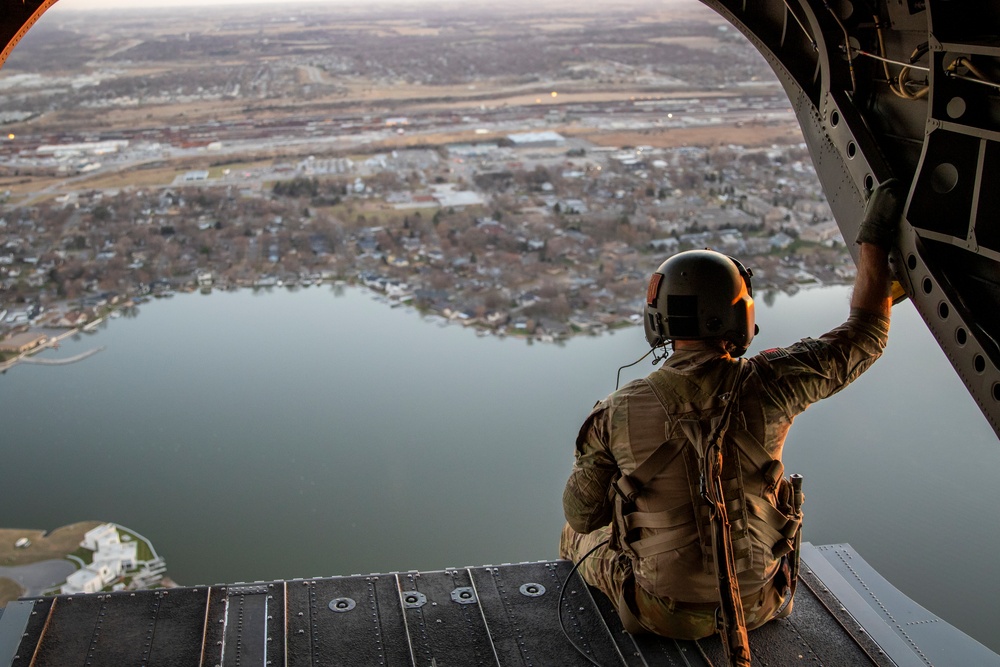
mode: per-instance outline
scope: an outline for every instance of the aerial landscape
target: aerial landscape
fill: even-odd
[[[846,317],[857,267],[826,194],[820,180],[800,124],[801,108],[754,46],[730,23],[695,0],[627,0],[599,3],[349,1],[84,11],[61,0],[24,37],[0,69],[0,401],[11,504],[0,524],[0,606],[31,596],[180,591],[220,581],[240,582],[223,595],[264,594],[245,582],[433,569],[458,580],[458,566],[540,563],[558,554],[562,486],[573,459],[573,436],[593,402],[651,368],[629,365],[646,350],[642,322],[650,271],[680,250],[713,248],[750,266],[763,350],[822,333]],[[849,543],[900,590],[995,651],[994,619],[1000,609],[992,550],[998,488],[986,479],[999,463],[993,435],[909,303],[895,306],[889,349],[857,387],[802,415],[788,443],[787,472],[807,472],[806,539],[819,544]],[[949,514],[959,478],[970,515],[987,516],[974,530]],[[194,613],[209,639],[208,605]],[[329,598],[316,607],[338,616]]]
[[[4,100],[0,166],[3,241],[0,247],[0,327],[9,334],[29,326],[81,328],[118,307],[178,290],[310,285],[324,281],[358,282],[425,311],[487,332],[551,340],[633,323],[650,255],[709,245],[753,259],[760,287],[786,290],[852,281],[853,266],[816,178],[785,94],[751,46],[710,11],[684,4],[637,4],[610,30],[590,8],[514,13],[473,5],[459,12],[401,8],[259,9],[238,15],[204,8],[194,18],[165,14],[148,24],[128,13],[108,17],[101,35],[86,33],[80,16],[67,11],[38,26],[10,57],[0,80]],[[0,351],[10,358],[41,340],[29,335]]]

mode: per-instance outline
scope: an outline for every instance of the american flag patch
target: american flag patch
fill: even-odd
[[[773,348],[762,351],[760,354],[763,358],[769,361],[773,361],[790,356],[786,350],[782,348]]]

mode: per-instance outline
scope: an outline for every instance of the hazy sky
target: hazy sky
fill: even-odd
[[[118,9],[122,8],[192,6],[219,5],[264,4],[286,5],[304,3],[349,4],[360,5],[373,3],[366,0],[218,0],[60,0],[49,10],[66,9]],[[441,4],[435,0],[392,0],[397,3],[416,4],[435,2]]]

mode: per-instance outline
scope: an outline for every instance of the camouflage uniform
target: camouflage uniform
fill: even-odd
[[[880,356],[888,339],[888,318],[853,308],[847,322],[817,339],[805,339],[789,347],[766,350],[746,360],[750,371],[737,396],[729,430],[743,429],[759,442],[771,458],[780,461],[783,444],[794,417],[815,402],[839,391],[862,373]],[[585,421],[577,439],[575,464],[562,498],[567,522],[560,543],[560,556],[574,562],[611,535],[614,493],[611,485],[619,474],[629,474],[663,441],[664,423],[670,419],[647,383],[637,379],[598,403]],[[603,591],[614,602],[624,601],[644,628],[659,635],[691,640],[711,635],[715,630],[715,612],[718,602],[715,575],[698,570],[669,572],[647,566],[642,558],[604,546],[597,549],[579,568],[586,582]],[[737,361],[716,350],[676,350],[654,374],[666,372],[674,383],[701,384],[723,393],[731,385],[718,378],[729,377]],[[783,607],[786,585],[775,565],[757,581],[739,575],[747,628],[751,630],[774,618]],[[681,590],[693,591],[684,598],[672,598],[661,594],[675,581]]]

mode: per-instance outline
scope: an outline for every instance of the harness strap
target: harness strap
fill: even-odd
[[[647,528],[664,529],[677,527],[689,523],[693,523],[693,505],[689,502],[671,509],[653,512],[647,512],[635,511],[628,514],[625,518],[625,525],[628,530],[635,528]]]
[[[669,466],[682,452],[684,448],[671,448],[668,442],[664,441],[630,473],[621,475],[614,483],[615,491],[628,502],[634,502],[635,498],[648,483],[658,474]],[[685,435],[693,442],[698,442],[701,438],[699,422],[692,420],[682,420],[678,422]]]
[[[659,446],[630,474],[623,474],[615,481],[614,486],[617,492],[628,502],[632,502],[644,486],[671,463],[681,452],[681,448],[671,449],[665,441]]]
[[[752,495],[747,495],[748,506],[752,515],[761,521],[753,527],[766,537],[766,543],[772,544],[772,553],[776,558],[785,555],[794,548],[794,542],[801,526],[801,521],[798,517],[785,515],[773,507],[764,500]]]
[[[753,495],[747,494],[748,505],[752,514],[763,521],[768,527],[779,533],[781,537],[788,538],[793,537],[801,522],[797,518],[788,516],[784,514],[759,497]]]
[[[690,529],[680,534],[673,533],[660,533],[631,543],[631,548],[641,559],[676,549],[689,544],[698,543],[698,530],[692,525]]]
[[[744,430],[735,430],[728,435],[741,451],[761,472],[768,484],[768,488],[774,488],[783,477],[784,467],[781,461],[774,459],[750,433]]]
[[[641,489],[670,464],[681,452],[681,448],[672,449],[664,441],[629,474],[620,476],[613,485],[617,493],[627,502],[633,502]],[[671,401],[667,387],[656,375],[643,379],[667,412],[687,413],[692,412],[702,413],[723,404],[730,405],[736,388],[736,383],[728,394],[698,402],[675,403]],[[698,420],[678,420],[679,426],[692,443],[699,444],[703,438],[702,425]],[[736,382],[740,381],[743,375],[744,367],[741,359]],[[712,431],[717,431],[719,418],[712,420],[711,427]]]

